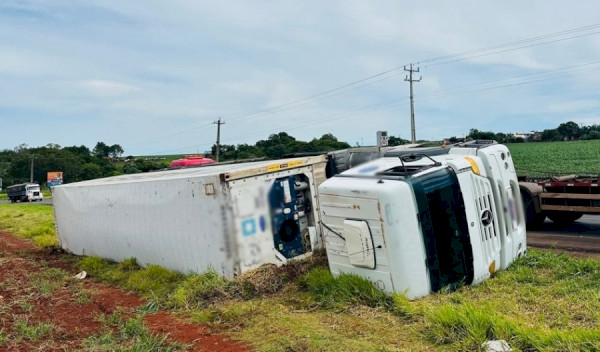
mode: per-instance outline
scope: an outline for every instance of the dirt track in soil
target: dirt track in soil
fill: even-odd
[[[67,284],[53,291],[51,295],[42,295],[31,289],[30,275],[41,274],[50,268],[60,268],[73,275],[77,274],[77,269],[61,254],[46,252],[37,248],[30,243],[20,239],[9,233],[0,232],[0,329],[10,334],[14,332],[15,321],[26,319],[32,324],[43,322],[51,323],[54,327],[49,335],[35,342],[27,341],[10,341],[2,347],[0,351],[58,351],[83,349],[82,340],[91,336],[97,336],[101,331],[102,325],[97,319],[100,314],[108,315],[120,309],[131,316],[134,310],[147,302],[133,293],[89,279],[76,283],[80,289],[90,293],[90,299],[83,303],[77,301],[77,290]],[[145,324],[152,333],[167,335],[167,340],[191,345],[190,351],[227,351],[231,352],[248,351],[248,347],[231,340],[226,335],[216,335],[209,333],[206,327],[181,320],[169,312],[159,311],[158,313],[145,315],[144,320]]]

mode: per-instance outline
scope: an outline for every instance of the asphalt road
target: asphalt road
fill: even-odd
[[[48,205],[52,205],[52,198],[44,198],[41,202],[39,201],[28,203],[21,203],[19,202],[14,204],[39,204]],[[0,200],[0,204],[10,204],[10,200]]]
[[[569,227],[557,227],[551,221],[547,220],[541,229],[527,232],[527,242],[529,246],[544,248],[553,248],[570,251],[600,253],[600,215],[585,215]]]

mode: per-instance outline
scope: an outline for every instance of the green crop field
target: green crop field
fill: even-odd
[[[592,140],[588,141],[558,142],[523,143],[511,144],[507,145],[512,155],[518,175],[539,176],[565,174],[581,174],[596,175],[600,174],[600,140]]]

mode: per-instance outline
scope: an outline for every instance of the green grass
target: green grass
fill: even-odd
[[[35,243],[42,247],[51,246],[56,246],[58,242],[55,231],[53,212],[52,207],[46,205],[34,204],[0,204],[0,229],[13,233],[24,238],[30,238]]]
[[[44,297],[50,297],[57,290],[65,286],[66,286],[67,282],[71,279],[67,272],[61,269],[55,268],[50,268],[38,273],[34,273],[29,276],[29,278],[34,288]]]
[[[4,329],[0,329],[0,347],[2,347],[5,343],[9,341],[10,337],[11,336],[4,332]]]
[[[600,140],[591,140],[587,141],[559,142],[539,142],[508,144],[507,146],[511,152],[515,166],[519,175],[542,176],[562,174],[587,174],[596,175],[600,174],[600,164],[598,161],[598,152],[600,149]]]
[[[167,335],[152,335],[144,324],[142,319],[143,315],[138,315],[132,318],[125,318],[122,311],[118,310],[108,316],[100,315],[97,320],[102,324],[102,329],[101,333],[87,338],[83,340],[83,344],[88,351],[125,351],[146,352],[163,351],[167,352],[174,351],[183,351],[187,350],[187,346],[180,343],[175,343],[167,342]]]
[[[53,325],[49,323],[41,322],[35,324],[31,324],[28,320],[24,319],[16,321],[14,325],[14,329],[17,334],[19,338],[30,341],[34,342],[39,340],[43,337],[50,334],[53,329]]]
[[[343,274],[336,278],[333,277],[328,268],[315,268],[301,278],[300,283],[301,287],[309,291],[313,294],[315,300],[324,304],[325,307],[331,308],[335,308],[339,306],[360,305],[375,307],[391,308],[394,304],[394,300],[392,296],[388,295],[374,287],[370,282],[356,275]]]
[[[126,288],[143,294],[149,297],[157,296],[164,300],[167,295],[174,290],[176,284],[183,281],[183,275],[168,270],[156,265],[150,265],[145,268],[140,268],[137,264],[134,258],[127,259],[122,263],[113,263],[100,258],[92,256],[93,257],[83,257],[78,264],[79,268],[88,272],[91,276],[96,277],[109,282],[117,284]]]

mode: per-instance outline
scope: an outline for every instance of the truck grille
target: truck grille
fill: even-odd
[[[482,237],[482,241],[490,240],[497,237],[498,235],[495,228],[495,223],[496,221],[491,204],[491,198],[489,194],[479,197],[476,200],[477,207],[482,218],[482,226],[483,230],[481,235]],[[485,214],[491,214],[491,217],[484,218]]]
[[[487,180],[472,175],[475,197],[475,203],[479,219],[478,220],[481,231],[481,239],[484,253],[486,258],[492,260],[500,250],[501,243],[497,225],[496,215],[494,211],[493,200],[491,193],[491,186]]]

